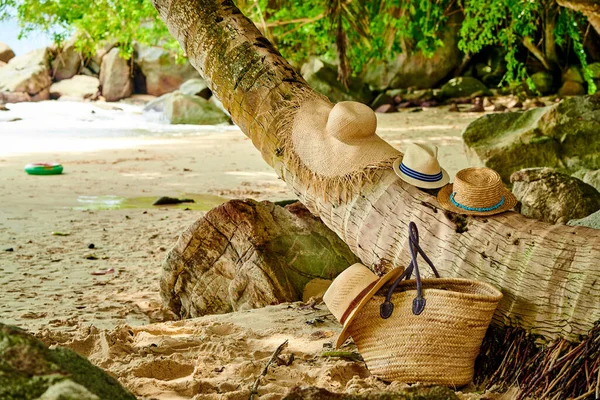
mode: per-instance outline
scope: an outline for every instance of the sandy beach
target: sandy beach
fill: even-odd
[[[129,104],[47,102],[8,105],[10,111],[0,112],[0,282],[0,320],[40,335],[48,344],[59,343],[73,348],[110,372],[138,396],[161,399],[247,398],[251,383],[274,349],[287,338],[291,340],[287,353],[296,355],[292,374],[281,365],[261,388],[261,399],[279,399],[287,388],[303,382],[338,391],[359,392],[382,384],[369,375],[363,364],[319,356],[339,327],[322,305],[318,310],[301,311],[296,304],[174,323],[171,313],[161,307],[158,289],[162,261],[180,232],[211,208],[234,197],[276,201],[295,198],[245,137],[235,126],[219,127],[170,126],[141,112],[141,107]],[[402,151],[411,141],[434,143],[440,147],[440,160],[451,175],[467,165],[460,137],[463,127],[482,114],[448,112],[443,107],[414,112],[379,115],[379,134]],[[62,163],[66,171],[60,176],[28,176],[23,170],[25,163],[54,161]],[[152,201],[161,196],[194,198],[196,203],[176,206],[151,206]],[[324,314],[319,327],[305,322]]]

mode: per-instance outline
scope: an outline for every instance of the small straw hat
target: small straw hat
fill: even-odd
[[[454,184],[447,185],[440,190],[438,194],[438,201],[443,208],[450,211],[461,214],[486,216],[501,213],[511,209],[516,205],[517,201],[515,197],[509,190],[504,187],[500,176],[494,169],[474,167],[461,170],[456,175]]]
[[[334,105],[325,100],[317,99],[304,104],[299,108],[295,117],[292,132],[292,138],[293,148],[304,164],[313,172],[326,178],[341,177],[364,170],[365,168],[377,166],[383,162],[399,156],[401,153],[376,134],[377,120],[374,111],[368,106],[358,102],[350,101],[340,102]]]
[[[443,187],[449,182],[449,177],[447,172],[441,168],[437,158],[438,149],[435,145],[419,144],[413,143],[407,149],[402,158],[398,158],[393,164],[393,168],[395,172],[401,179],[410,184],[419,188],[432,189]]]
[[[349,335],[347,330],[360,309],[374,296],[377,291],[389,281],[393,281],[402,274],[405,268],[396,268],[390,271],[380,278],[363,264],[357,263],[346,269],[338,275],[326,292],[323,297],[324,302],[330,311],[343,326],[342,330],[336,342],[336,348],[340,347],[345,341]]]

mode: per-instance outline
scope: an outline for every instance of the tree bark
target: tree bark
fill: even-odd
[[[310,211],[319,217],[349,245],[350,249],[367,265],[406,265],[408,261],[407,228],[409,221],[415,221],[421,230],[422,245],[444,276],[477,279],[489,282],[502,289],[504,297],[495,316],[496,323],[522,327],[550,339],[561,337],[575,340],[592,328],[594,322],[600,319],[600,231],[586,228],[549,224],[526,218],[513,212],[486,218],[469,218],[441,211],[434,197],[399,180],[391,169],[380,170],[373,178],[349,189],[349,199],[344,202],[328,199],[313,189],[310,183],[293,173],[294,167],[284,164],[287,148],[284,122],[304,100],[321,96],[309,89],[302,78],[260,34],[257,28],[228,0],[153,0],[162,18],[188,55],[192,64],[202,73],[211,88],[230,112],[234,121],[261,152],[263,157],[290,186]]]

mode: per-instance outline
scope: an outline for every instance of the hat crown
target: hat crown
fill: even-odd
[[[414,143],[409,146],[404,154],[402,161],[402,165],[422,174],[433,175],[438,174],[442,171],[438,160],[437,159],[437,154],[438,148],[434,145],[418,144]]]
[[[340,321],[345,313],[349,308],[354,300],[371,284],[380,278],[365,266],[359,263],[349,267],[339,274],[330,286],[324,295],[323,300],[332,314]]]
[[[370,137],[375,135],[377,124],[376,116],[373,110],[366,105],[358,102],[350,101],[335,103],[329,114],[326,125],[326,129],[327,133],[343,142],[350,142]]]
[[[456,174],[453,189],[455,193],[454,199],[459,203],[471,207],[491,207],[496,205],[502,200],[505,190],[500,175],[493,169],[481,167],[465,168]]]

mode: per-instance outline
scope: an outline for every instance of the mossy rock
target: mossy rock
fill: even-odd
[[[591,72],[591,75],[592,79],[599,80],[600,80],[600,62],[594,62],[596,63],[589,64],[588,67]]]
[[[565,71],[562,76],[563,81],[571,81],[576,82],[582,84],[584,83],[584,79],[578,67],[574,66],[569,66]]]
[[[490,90],[480,81],[472,77],[462,77],[454,78],[452,79],[442,86],[440,93],[441,98],[451,98],[468,97],[475,94],[484,95],[491,95]]]
[[[552,74],[546,71],[541,71],[535,73],[531,75],[531,78],[534,83],[536,89],[540,94],[545,95],[552,93],[554,88],[553,83],[553,78]]]
[[[536,167],[552,167],[567,172],[571,172],[584,168],[593,170],[600,169],[600,140],[598,140],[598,130],[600,126],[600,96],[581,96],[564,99],[561,103],[547,107],[533,109],[523,112],[488,114],[471,123],[462,134],[468,158],[471,165],[487,166],[498,171],[507,183],[512,173],[525,168]]]
[[[101,399],[122,400],[136,400],[134,396],[120,385],[115,379],[99,368],[93,365],[85,358],[70,350],[63,348],[49,349],[40,341],[21,329],[0,323],[0,399],[7,400],[22,400],[37,399],[41,396],[52,386],[61,382],[69,380],[81,386]]]
[[[227,115],[214,104],[203,98],[198,96],[183,93],[179,91],[176,91],[165,95],[164,110],[164,114],[171,124],[185,124],[208,125],[224,124],[229,123],[230,119]]]

